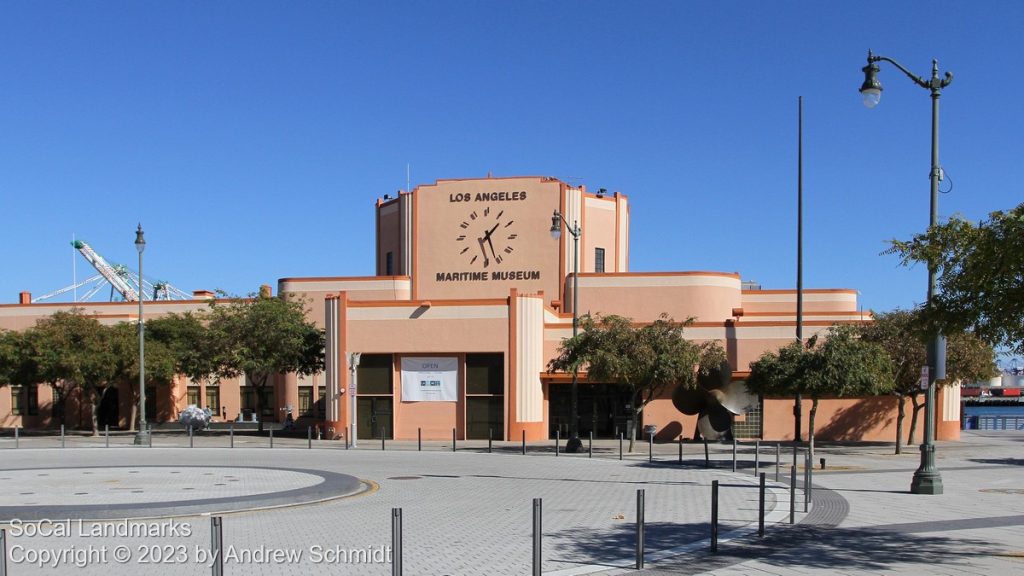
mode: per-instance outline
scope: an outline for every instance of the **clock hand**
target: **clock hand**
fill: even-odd
[[[496,223],[490,230],[486,232],[485,236],[486,237],[484,238],[489,240],[494,231],[499,227],[500,223]]]
[[[489,259],[486,254],[486,251],[484,247],[484,238],[478,238],[478,242],[482,253],[484,257],[484,267],[487,267],[489,264]]]

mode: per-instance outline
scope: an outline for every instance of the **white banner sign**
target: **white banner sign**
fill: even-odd
[[[454,357],[404,357],[401,364],[402,401],[420,401],[453,402],[458,400],[457,383],[458,360]]]

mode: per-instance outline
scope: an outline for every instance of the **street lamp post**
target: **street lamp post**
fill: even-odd
[[[138,252],[139,260],[138,285],[138,303],[139,307],[138,320],[139,352],[139,422],[138,427],[133,444],[141,446],[148,445],[148,439],[149,433],[147,429],[145,408],[146,404],[145,387],[144,338],[144,328],[143,305],[144,296],[143,279],[143,252],[145,248],[144,233],[140,222],[136,234],[135,245]]]
[[[939,77],[937,60],[933,60],[932,75],[927,80],[912,73],[893,59],[883,56],[877,56],[868,50],[867,64],[863,69],[866,79],[860,89],[867,107],[872,108],[880,102],[882,86],[877,77],[879,70],[877,62],[885,61],[895,66],[919,86],[930,91],[932,103],[930,191],[930,209],[929,230],[937,224],[938,189],[942,174],[938,155],[939,102],[941,90],[951,83],[953,76],[947,71],[943,78]],[[921,462],[913,477],[911,492],[918,494],[942,494],[943,488],[941,476],[935,464],[935,380],[945,378],[945,338],[937,333],[932,335],[927,347],[927,360],[929,369],[925,406],[925,422],[924,441],[920,446]],[[928,286],[926,307],[932,304],[936,291],[937,270],[933,264],[928,265]]]
[[[559,211],[555,210],[552,217],[552,224],[550,230],[552,237],[557,241],[561,236],[561,225],[564,223],[567,230],[573,238],[574,251],[573,264],[573,304],[572,309],[573,317],[572,324],[574,339],[578,333],[578,285],[579,263],[579,240],[581,231],[578,224],[575,220],[571,226]],[[578,424],[578,379],[577,370],[575,367],[572,372],[570,437],[566,444],[565,452],[574,453],[582,450],[582,442],[579,437]]]

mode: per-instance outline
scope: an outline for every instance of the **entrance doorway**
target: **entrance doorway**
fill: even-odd
[[[98,425],[101,427],[108,426],[115,428],[119,426],[119,392],[116,387],[110,386],[105,389],[100,402],[97,412]]]
[[[586,438],[592,430],[595,438],[617,438],[620,432],[626,437],[628,420],[632,417],[631,401],[629,391],[620,385],[608,384],[582,384],[578,384],[578,401],[579,433],[582,438]],[[569,437],[571,416],[571,384],[554,383],[549,385],[549,437],[554,438],[557,430],[563,439]],[[638,423],[636,428],[638,435],[642,428],[642,423]]]
[[[359,439],[381,439],[382,429],[385,438],[393,438],[393,423],[392,419],[393,399],[389,396],[359,396],[357,400],[357,433]]]

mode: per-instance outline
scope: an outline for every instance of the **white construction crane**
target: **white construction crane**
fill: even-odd
[[[87,285],[91,285],[90,289],[78,301],[85,301],[92,297],[106,284],[111,285],[111,300],[115,300],[115,293],[125,301],[138,301],[141,293],[146,300],[186,300],[192,298],[189,294],[165,282],[159,281],[154,284],[143,278],[139,287],[138,274],[133,274],[125,265],[111,265],[88,244],[80,239],[70,243],[96,270],[98,274],[76,283],[33,299],[33,303],[43,301]],[[148,293],[153,295],[147,298]]]

